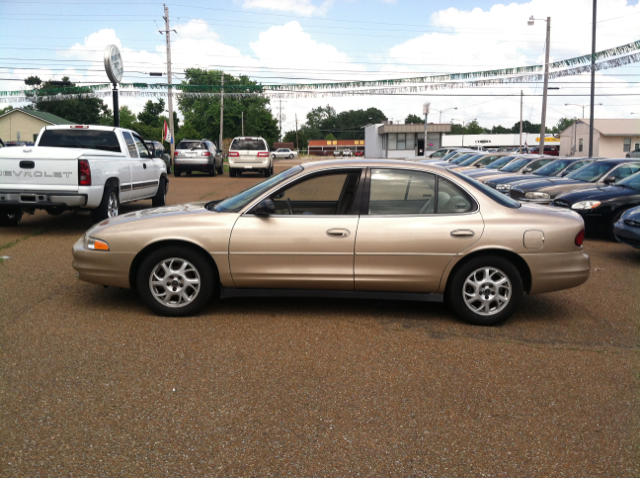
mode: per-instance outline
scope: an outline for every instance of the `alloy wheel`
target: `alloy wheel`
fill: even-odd
[[[163,305],[172,308],[181,308],[193,302],[201,291],[201,279],[200,274],[196,267],[188,261],[182,258],[173,257],[164,259],[157,264],[151,271],[149,278],[149,288],[154,298]]]
[[[509,303],[512,297],[512,285],[508,276],[502,271],[495,267],[481,267],[472,272],[466,279],[463,286],[462,291],[463,298],[466,305],[470,310],[479,315],[486,316],[494,315],[503,310]]]
[[[117,217],[118,213],[118,209],[119,207],[118,202],[118,198],[116,193],[112,191],[109,196],[109,198],[107,208],[107,213],[109,218]]]

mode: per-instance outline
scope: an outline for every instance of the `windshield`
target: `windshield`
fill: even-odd
[[[510,208],[520,208],[521,204],[517,201],[501,193],[496,190],[481,183],[480,182],[453,170],[449,170],[459,178],[471,185],[482,192],[494,201],[503,206]]]
[[[527,158],[523,158],[518,160],[514,161],[501,169],[500,171],[507,172],[516,172],[522,168],[531,161]]]
[[[84,129],[67,129],[45,130],[42,134],[38,146],[75,148],[92,149],[114,152],[121,152],[120,145],[115,132],[102,130],[92,130]]]
[[[502,158],[501,158],[487,165],[486,168],[491,169],[499,169],[508,164],[516,157],[511,156],[507,156]]]
[[[555,160],[532,173],[532,174],[543,176],[554,176],[562,170],[571,163],[571,160]]]
[[[458,153],[458,151],[456,150],[454,150],[443,156],[442,160],[445,161],[447,161],[452,157]]]
[[[587,182],[595,182],[607,172],[615,165],[608,162],[597,162],[580,169],[573,173],[569,174],[566,178]]]
[[[255,151],[257,150],[262,151],[267,149],[262,139],[241,139],[237,138],[233,140],[229,150],[248,150]]]
[[[459,166],[468,166],[470,165],[480,158],[484,156],[485,155],[475,155],[471,157],[466,159],[460,163],[459,162]]]
[[[469,158],[478,155],[471,153],[467,153],[469,154],[464,154],[452,160],[452,161],[449,163],[458,165],[461,163],[465,160]]]
[[[227,198],[220,202],[213,202],[206,205],[207,209],[222,213],[237,213],[250,203],[270,189],[278,183],[298,174],[303,168],[300,166],[295,166],[261,182],[245,190],[234,196]]]
[[[205,150],[206,146],[202,142],[198,141],[181,141],[178,146],[177,149],[182,150]]]
[[[640,191],[640,173],[637,173],[633,175],[628,177],[623,180],[616,183],[616,185],[626,186],[627,187],[633,189],[637,191]]]

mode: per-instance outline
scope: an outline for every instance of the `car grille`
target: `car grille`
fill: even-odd
[[[554,206],[566,208],[570,208],[570,204],[568,201],[564,200],[556,200],[551,204]]]
[[[632,220],[626,219],[628,220],[624,220],[624,223],[629,226],[634,227],[640,227],[640,222],[638,221]]]
[[[524,191],[518,189],[512,188],[509,193],[512,198],[517,200],[522,199],[523,199],[525,194]]]

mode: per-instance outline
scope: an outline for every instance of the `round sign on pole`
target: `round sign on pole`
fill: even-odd
[[[104,55],[104,63],[105,69],[110,81],[114,84],[121,82],[123,74],[123,64],[120,52],[117,46],[113,45],[109,45],[105,48]]]

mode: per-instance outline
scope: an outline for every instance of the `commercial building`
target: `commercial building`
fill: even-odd
[[[0,137],[5,143],[9,141],[22,141],[31,142],[35,141],[39,133],[43,127],[53,125],[69,125],[74,123],[47,112],[18,108],[10,111],[0,116]]]
[[[442,142],[442,147],[464,147],[471,148],[482,147],[486,149],[493,148],[516,148],[520,146],[520,137],[519,133],[508,133],[506,134],[479,134],[457,135],[444,135]],[[522,146],[538,146],[540,139],[539,133],[523,133],[522,138]],[[548,133],[545,137],[545,143],[548,147],[549,145],[559,146],[561,140]]]
[[[425,128],[423,124],[394,124],[390,121],[365,127],[365,157],[372,158],[403,158],[411,156],[419,156],[424,154],[424,132]],[[427,133],[427,151],[436,150],[442,146],[443,134],[451,131],[451,124],[433,124],[429,123]]]
[[[309,140],[308,145],[308,155],[325,156],[333,156],[335,150],[341,151],[350,150],[355,155],[356,152],[364,152],[365,148],[365,140]]]
[[[640,146],[640,119],[595,119],[594,123],[593,146],[593,156],[609,158],[625,158],[627,154]],[[586,156],[589,151],[589,119],[581,119],[576,121],[560,133],[560,156]]]

